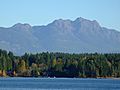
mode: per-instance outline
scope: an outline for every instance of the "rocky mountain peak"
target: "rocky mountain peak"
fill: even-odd
[[[26,23],[22,24],[23,23],[18,23],[12,26],[12,28],[19,30],[29,30],[33,27],[31,25]]]
[[[54,52],[81,53],[90,53],[94,52],[103,53],[115,53],[120,52],[120,32],[113,30],[108,29],[106,28],[102,28],[96,20],[88,20],[80,17],[73,21],[68,19],[68,20],[59,19],[54,21],[51,23],[45,26],[37,26],[36,29],[33,25],[32,27],[28,24],[24,24],[18,23],[13,26],[9,28],[0,28],[0,47],[1,49],[5,49],[11,51],[12,51],[17,54],[21,54],[27,52],[46,52],[44,51]],[[31,30],[30,31],[30,32],[27,31]]]

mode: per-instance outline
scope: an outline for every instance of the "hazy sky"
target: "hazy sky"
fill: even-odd
[[[73,20],[77,18],[77,17],[81,17],[92,20],[97,20],[100,24],[101,25],[105,27],[116,29],[120,31],[120,0],[0,0],[0,26],[8,27],[11,26],[16,23],[28,23],[32,25],[45,25],[51,22],[56,19],[62,18],[63,19],[69,19]]]

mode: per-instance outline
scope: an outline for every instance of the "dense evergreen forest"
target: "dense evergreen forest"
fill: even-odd
[[[15,56],[12,52],[8,52],[0,49],[0,76],[10,76],[33,77],[75,77],[79,78],[86,77],[98,78],[100,77],[104,78],[113,77],[120,77],[120,53],[108,54],[101,54],[95,53],[89,54],[91,53],[77,54],[59,53],[50,53],[46,52],[34,54],[28,54],[26,53],[22,56]]]

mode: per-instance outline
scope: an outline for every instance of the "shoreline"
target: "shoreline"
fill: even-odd
[[[107,77],[100,77],[94,78],[86,77],[88,78],[78,77],[80,78],[75,77],[71,78],[73,77],[11,77],[8,76],[4,77],[0,77],[1,78],[20,78],[24,79],[22,78],[27,79],[31,78],[32,80],[32,78],[37,79],[41,79],[39,78],[44,79],[109,79],[116,80],[120,80],[120,76],[119,78],[109,77],[105,78]]]

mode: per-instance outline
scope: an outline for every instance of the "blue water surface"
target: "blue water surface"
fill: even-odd
[[[120,80],[118,79],[101,79],[85,78],[0,78],[0,90],[120,90]]]

